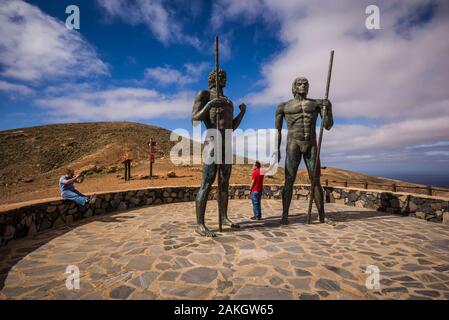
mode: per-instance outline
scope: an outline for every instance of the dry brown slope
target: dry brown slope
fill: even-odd
[[[170,131],[159,127],[129,122],[100,122],[94,123],[59,124],[4,131],[0,131],[0,184],[8,184],[35,177],[39,175],[54,171],[58,172],[68,165],[74,165],[76,169],[89,164],[93,164],[107,167],[118,163],[127,145],[131,148],[135,159],[143,159],[147,157],[147,143],[152,136],[158,143],[157,157],[167,156],[174,143],[169,141]]]

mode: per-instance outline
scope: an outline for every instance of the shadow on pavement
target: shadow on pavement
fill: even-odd
[[[29,237],[12,241],[8,244],[0,249],[0,290],[3,289],[9,272],[13,267],[29,254],[38,249],[52,240],[65,234],[83,225],[94,222],[115,223],[119,223],[134,218],[134,216],[123,216],[124,211],[94,216],[79,220],[68,226],[64,226],[54,229],[50,229]],[[15,250],[12,250],[19,241],[25,241],[31,245],[19,248]],[[114,216],[119,214],[123,214],[119,217]]]

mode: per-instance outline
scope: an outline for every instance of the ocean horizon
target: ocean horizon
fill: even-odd
[[[392,172],[373,172],[368,174],[386,178],[400,180],[406,182],[428,185],[445,188],[449,188],[449,172],[441,174],[437,173],[420,173],[412,172],[414,173],[406,172],[396,172],[398,173]]]

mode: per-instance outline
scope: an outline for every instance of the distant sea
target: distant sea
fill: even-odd
[[[379,173],[371,173],[370,174],[382,177],[399,180],[407,182],[433,186],[449,188],[449,172],[445,173],[415,173],[417,172],[410,173],[406,173],[402,172],[398,173]]]

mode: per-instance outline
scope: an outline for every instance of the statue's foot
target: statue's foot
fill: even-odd
[[[320,218],[320,223],[323,223],[334,226],[337,224],[335,222],[327,218]]]
[[[232,228],[240,228],[240,225],[237,224],[232,222],[229,218],[225,217],[222,220],[222,225],[224,225],[228,226]]]
[[[208,229],[204,224],[200,224],[195,228],[195,232],[202,236],[209,237],[215,237],[216,235],[216,234]]]
[[[287,217],[283,217],[280,222],[282,226],[283,225],[288,225],[289,223],[288,218]]]

